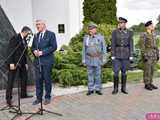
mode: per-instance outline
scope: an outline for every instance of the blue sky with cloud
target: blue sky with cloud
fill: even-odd
[[[131,25],[139,24],[141,22],[145,22],[149,20],[153,20],[154,24],[155,23],[157,22],[157,18],[160,13],[160,0],[117,0],[117,14],[118,18],[120,16],[125,17],[127,18],[129,22],[128,21],[128,26],[133,26]]]

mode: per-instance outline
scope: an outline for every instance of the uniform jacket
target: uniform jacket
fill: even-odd
[[[148,59],[152,59],[156,61],[157,59],[158,61],[159,55],[159,48],[158,50],[156,35],[154,33],[150,34],[146,32],[142,33],[141,32],[140,39],[140,44],[141,48],[140,46],[141,49],[142,57],[147,60]]]
[[[124,30],[117,29],[113,31],[112,34],[111,50],[112,56],[113,57],[120,59],[129,59],[129,57],[133,57],[133,33],[127,29],[125,30]]]
[[[86,64],[88,66],[96,66],[103,65],[106,61],[106,46],[105,41],[103,36],[99,34],[97,34],[92,37],[88,35],[85,35],[83,39],[83,43],[82,58],[82,63]]]

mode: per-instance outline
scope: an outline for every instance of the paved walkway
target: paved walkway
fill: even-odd
[[[61,96],[54,97],[54,98],[50,105],[45,106],[46,109],[55,112],[60,113],[64,116],[58,116],[47,113],[46,114],[45,112],[43,116],[37,115],[29,120],[145,120],[145,117],[146,113],[151,112],[160,112],[160,89],[152,91],[147,91],[143,89],[143,83],[132,83],[128,84],[128,89],[129,95],[125,95],[121,93],[117,94],[119,95],[111,95],[112,89],[111,87],[103,89],[104,96],[93,95],[88,97],[85,92]],[[22,111],[28,112],[29,111],[36,112],[39,106],[32,106],[32,101],[33,103],[34,98],[30,98],[32,99],[23,99],[22,102],[22,107],[21,105]],[[8,112],[9,111],[0,111],[0,120],[10,120],[13,116],[13,114]],[[25,118],[29,115],[22,115],[24,116],[18,118],[17,120],[25,120]],[[1,101],[0,103],[0,107],[6,106],[5,105],[5,101]],[[155,84],[160,87],[160,81],[156,80]],[[16,101],[15,97],[13,101]]]

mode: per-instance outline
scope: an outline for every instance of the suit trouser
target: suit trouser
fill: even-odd
[[[89,91],[93,91],[94,89],[98,91],[100,91],[102,87],[101,86],[101,66],[87,66],[88,76],[88,87]]]
[[[28,77],[26,67],[25,65],[20,65],[22,66],[18,66],[16,70],[9,70],[8,75],[7,87],[6,92],[6,100],[11,100],[12,98],[12,91],[14,83],[15,77],[16,77],[16,73],[18,73],[19,77],[18,79],[20,79],[21,92],[21,96],[24,97],[27,95],[27,78],[28,80],[27,75]]]
[[[153,80],[154,68],[155,63],[151,62],[153,61],[147,60],[149,61],[144,62],[144,75],[143,73],[144,80],[144,84],[147,85],[148,84],[152,84]]]
[[[41,65],[41,70],[42,70],[40,74],[40,70],[38,66],[36,66],[36,95],[38,100],[41,100],[43,96],[43,80],[45,84],[45,99],[50,99],[51,97],[52,83],[51,72],[52,74],[52,64],[48,64],[50,65]]]

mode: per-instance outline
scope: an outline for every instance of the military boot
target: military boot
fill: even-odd
[[[144,88],[147,90],[152,91],[153,89],[151,85],[150,84],[146,84]]]
[[[119,77],[118,76],[114,76],[114,91],[113,89],[112,94],[117,94],[118,92],[119,79]]]
[[[122,79],[121,86],[122,84],[121,88],[121,92],[125,94],[128,94],[128,92],[126,92],[126,85],[127,75],[122,75],[122,77],[121,81]]]

